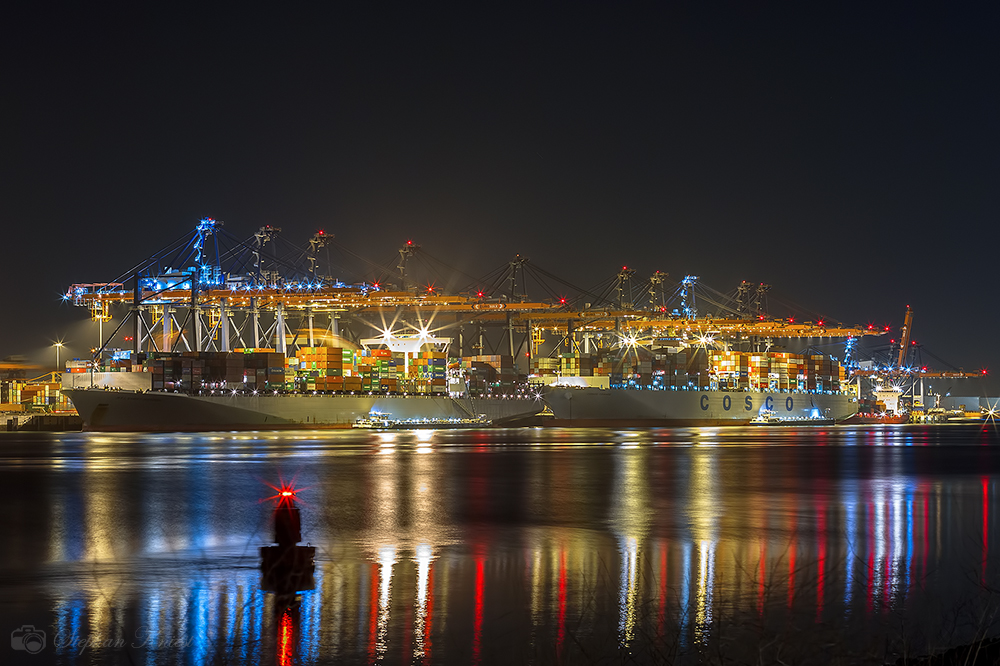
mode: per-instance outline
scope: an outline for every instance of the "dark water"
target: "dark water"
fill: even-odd
[[[0,630],[40,652],[32,654],[3,645],[0,662],[33,664],[480,663],[877,663],[904,653],[969,642],[977,633],[995,633],[1000,538],[995,503],[1000,465],[1000,438],[991,426],[889,427],[870,428],[442,431],[436,432],[159,435],[0,435],[0,486],[5,500],[0,535]],[[280,597],[261,589],[259,547],[272,541],[272,487],[295,479],[305,541],[317,547],[314,589]]]

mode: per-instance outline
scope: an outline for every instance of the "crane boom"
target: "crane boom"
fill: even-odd
[[[907,304],[907,309],[902,330],[901,345],[898,358],[896,365],[897,370],[903,368],[910,341],[913,313],[912,309]]]

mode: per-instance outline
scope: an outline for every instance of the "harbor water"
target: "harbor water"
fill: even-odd
[[[285,664],[830,663],[882,663],[994,636],[1000,601],[1000,532],[996,502],[1000,472],[1000,436],[993,424],[953,426],[762,427],[647,429],[521,429],[169,434],[0,433],[0,480],[5,496],[0,525],[0,628],[13,636],[0,662],[32,664]],[[312,580],[276,594],[262,578],[260,547],[274,543],[275,495],[292,486],[301,518],[301,544],[316,547]]]

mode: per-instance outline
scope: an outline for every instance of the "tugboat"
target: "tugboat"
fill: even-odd
[[[757,416],[750,421],[750,425],[777,426],[813,426],[834,425],[836,421],[832,418],[826,418],[819,416],[818,410],[814,410],[813,416],[795,416],[784,418],[778,417],[774,410],[765,409],[761,409]]]
[[[482,414],[475,418],[433,418],[395,419],[386,414],[373,411],[368,416],[359,418],[353,425],[354,428],[369,429],[407,429],[430,428],[436,429],[457,428],[469,428],[488,427],[493,423]]]

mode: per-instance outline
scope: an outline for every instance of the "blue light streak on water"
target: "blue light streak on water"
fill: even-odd
[[[874,580],[872,588],[873,602],[879,602],[892,587],[893,567],[892,563],[897,535],[894,530],[896,523],[893,519],[895,502],[893,497],[894,489],[883,481],[876,481],[872,500],[875,508],[875,527],[874,531],[875,547]]]
[[[319,595],[314,592],[305,592],[301,595],[300,616],[300,626],[297,653],[303,661],[307,662],[318,658],[317,648],[319,631]],[[317,590],[321,584],[321,573],[317,571]]]
[[[182,639],[187,647],[186,654],[186,663],[204,663],[210,647],[208,632],[209,620],[207,607],[208,593],[203,583],[196,583],[189,597],[186,606],[186,622],[185,626],[186,634]]]
[[[143,633],[137,637],[137,644],[157,645],[160,641],[161,604],[162,605],[161,589],[157,587],[147,592],[148,596],[146,603],[146,619]],[[154,651],[146,650],[146,663],[152,665],[156,663],[157,659]],[[165,623],[166,627],[170,625]]]
[[[845,572],[844,609],[845,616],[850,614],[854,580],[853,576],[856,554],[857,528],[857,516],[858,504],[856,499],[857,495],[856,482],[849,482],[845,487],[845,499],[843,503],[845,515],[845,533],[846,545]]]
[[[903,536],[905,527],[904,512],[904,501],[902,493],[903,488],[902,484],[894,483],[891,488],[892,496],[892,549],[891,578],[892,582],[891,589],[891,600],[894,605],[899,601],[899,592],[902,580],[906,577],[901,571],[905,558]]]
[[[689,541],[682,546],[683,553],[682,576],[680,610],[680,619],[679,640],[681,649],[686,649],[688,645],[688,638],[687,634],[688,630],[691,610],[690,600],[692,580],[691,573],[691,551],[693,547],[693,543]]]
[[[243,623],[242,639],[240,649],[241,656],[248,658],[250,647],[261,644],[263,630],[262,626],[263,610],[263,595],[254,585],[244,587],[245,595],[244,607],[246,611]]]
[[[906,573],[905,585],[908,598],[911,582],[911,577],[914,546],[913,542],[914,522],[914,483],[911,479],[907,489],[906,502],[907,540]]]
[[[224,604],[224,609],[219,609],[224,612],[223,626],[221,628],[221,635],[226,640],[227,653],[231,653],[235,645],[237,625],[239,618],[237,603],[239,586],[231,580],[227,580],[222,582],[219,595],[220,603]]]
[[[65,655],[70,657],[70,663],[76,663],[79,649],[74,642],[83,638],[80,633],[83,615],[86,611],[86,601],[80,596],[74,595],[68,598],[61,598],[56,601],[54,626],[55,630],[52,640],[52,645],[57,655]]]

